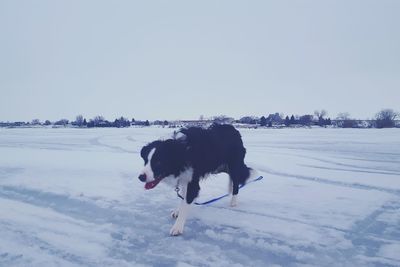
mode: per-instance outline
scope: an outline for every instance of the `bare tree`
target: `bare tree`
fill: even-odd
[[[239,119],[240,124],[241,123],[246,124],[258,124],[256,123],[260,120],[257,117],[253,116],[246,116]],[[264,119],[266,118],[263,115]]]
[[[105,121],[104,117],[102,116],[97,116],[93,118],[94,123],[97,124],[98,124]]]
[[[40,125],[41,124],[39,119],[35,119],[33,120],[32,120],[31,124],[34,125]]]
[[[267,125],[267,120],[265,116],[262,116],[260,119],[260,126],[264,127],[265,126]]]
[[[322,119],[323,118],[327,115],[327,111],[323,109],[322,110],[318,111],[320,110],[316,110],[315,109],[314,114],[318,119]]]
[[[336,119],[339,120],[349,120],[350,118],[350,114],[347,112],[343,112],[338,114]]]
[[[82,115],[77,115],[79,116],[76,116],[75,124],[79,127],[82,127],[83,125],[84,119]]]
[[[218,115],[220,116],[216,116],[213,118],[213,122],[215,123],[224,124],[232,124],[234,121],[234,119],[230,117],[223,115]]]
[[[55,122],[54,125],[56,125],[60,126],[61,125],[65,127],[69,122],[70,121],[66,119],[62,119],[60,120]]]
[[[395,119],[399,116],[399,114],[391,109],[383,109],[377,113],[375,117],[376,119],[376,124],[377,128],[385,128],[394,127],[395,123]]]
[[[359,126],[356,120],[351,118],[349,113],[347,112],[342,112],[337,115],[336,121],[337,121],[336,123],[338,127],[347,128],[358,128]]]
[[[304,116],[300,116],[299,120],[299,124],[309,126],[312,124],[313,115],[302,115]]]
[[[317,118],[319,127],[320,126],[323,126],[327,124],[327,121],[323,118],[327,115],[327,111],[323,109],[321,110],[316,110],[315,109],[314,114]]]
[[[284,121],[282,117],[283,117],[283,113],[282,115],[277,112],[273,114],[269,114],[267,118],[266,119],[267,121],[273,123],[271,124],[278,125],[283,124]]]

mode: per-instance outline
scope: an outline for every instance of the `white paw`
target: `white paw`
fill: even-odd
[[[232,196],[232,198],[230,204],[231,207],[236,207],[237,205],[237,195],[236,195]]]
[[[172,211],[171,214],[170,214],[173,219],[177,219],[179,214],[179,209],[176,209]]]
[[[171,236],[177,236],[183,234],[183,225],[178,223],[179,224],[175,223],[173,227],[171,228],[170,233]]]

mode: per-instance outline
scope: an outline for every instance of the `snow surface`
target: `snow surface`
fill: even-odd
[[[144,144],[160,137],[169,137],[173,130],[165,128],[130,128],[126,129],[0,129],[0,266],[314,266],[400,266],[400,133],[399,129],[369,130],[349,129],[241,129],[247,152],[247,163],[257,169],[265,179],[248,185],[240,191],[237,208],[229,208],[229,197],[210,205],[193,207],[182,237],[169,237],[169,230],[174,223],[169,214],[180,202],[171,187],[162,183],[153,190],[145,191],[137,177],[143,163],[138,153]],[[228,187],[227,175],[217,175],[203,182],[199,202],[224,194]]]

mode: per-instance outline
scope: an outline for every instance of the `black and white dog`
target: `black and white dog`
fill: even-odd
[[[171,179],[182,188],[182,194],[184,197],[178,209],[172,212],[171,216],[177,219],[170,232],[171,235],[179,235],[183,233],[184,226],[188,213],[190,205],[199,194],[199,180],[204,178],[211,174],[215,174],[224,172],[230,175],[230,190],[232,190],[231,206],[236,206],[238,193],[240,184],[244,184],[250,176],[251,169],[246,166],[244,162],[246,151],[243,145],[240,133],[231,125],[221,125],[215,124],[206,129],[195,127],[185,128],[176,133],[172,139],[155,141],[143,147],[141,151],[141,156],[144,160],[145,164],[144,168],[139,177],[139,180],[145,183],[145,189],[152,189],[161,181],[165,178]]]

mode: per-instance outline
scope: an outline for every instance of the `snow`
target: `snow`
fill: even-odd
[[[400,266],[400,133],[398,129],[240,129],[247,151],[247,163],[265,178],[240,190],[237,207],[231,208],[228,197],[206,206],[193,206],[182,236],[170,238],[169,231],[174,222],[169,213],[181,203],[171,186],[162,183],[152,190],[145,191],[137,176],[143,165],[139,152],[144,144],[160,137],[165,138],[172,134],[173,129],[149,127],[145,128],[108,129],[0,129],[0,266],[268,266]],[[219,174],[203,182],[199,202],[227,193],[228,176]]]

